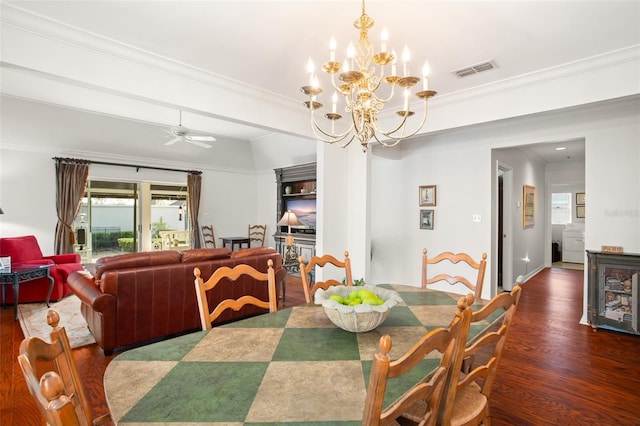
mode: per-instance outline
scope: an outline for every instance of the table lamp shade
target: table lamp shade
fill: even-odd
[[[288,232],[290,233],[291,231],[290,227],[293,226],[298,226],[303,225],[303,224],[291,210],[289,210],[284,213],[282,217],[277,224],[279,226],[288,226]]]
[[[291,226],[298,226],[303,225],[292,210],[289,210],[284,213],[282,217],[277,224],[279,226],[288,226],[288,235],[285,244],[289,246],[293,245],[293,237],[291,234]]]

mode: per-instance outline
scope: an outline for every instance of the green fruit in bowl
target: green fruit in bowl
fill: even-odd
[[[330,296],[330,299],[334,300],[339,303],[342,304],[344,303],[344,298],[341,296],[337,294]]]
[[[373,292],[369,290],[363,289],[361,289],[357,291],[357,296],[364,300],[364,299],[377,298],[378,296]]]

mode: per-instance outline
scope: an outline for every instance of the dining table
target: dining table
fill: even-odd
[[[372,331],[357,333],[342,330],[332,323],[321,305],[304,304],[218,326],[206,331],[199,331],[129,350],[116,356],[107,367],[104,378],[104,389],[113,420],[119,425],[169,424],[210,425],[260,425],[303,424],[326,425],[360,425],[373,356],[377,352],[380,337],[388,333],[392,339],[391,359],[397,359],[429,331],[438,327],[447,327],[453,318],[460,295],[410,286],[382,284],[383,288],[395,290],[403,301],[392,308],[384,322]],[[385,396],[385,407],[436,367],[441,360],[437,357],[425,359],[407,378],[390,380]],[[479,335],[496,320],[497,316],[471,326],[469,340]],[[475,300],[474,310],[485,304],[486,300]]]

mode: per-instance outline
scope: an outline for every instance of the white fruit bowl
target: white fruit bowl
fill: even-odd
[[[337,326],[346,331],[353,332],[365,332],[370,331],[378,327],[387,317],[392,307],[403,301],[397,292],[373,286],[347,286],[341,285],[331,287],[327,290],[319,289],[315,294],[315,304],[322,305],[329,319]],[[380,305],[359,304],[354,306],[343,305],[334,300],[330,299],[331,295],[337,294],[343,297],[348,296],[353,290],[365,289],[371,291],[385,302]]]

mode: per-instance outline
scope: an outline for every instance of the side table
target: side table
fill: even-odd
[[[49,305],[50,296],[52,292],[54,284],[54,280],[50,275],[50,267],[54,265],[20,265],[16,266],[12,266],[9,270],[4,270],[0,271],[0,279],[2,302],[2,307],[5,308],[5,302],[6,292],[5,285],[12,285],[14,296],[14,319],[18,320],[19,287],[21,283],[41,278],[47,278],[50,282],[50,287],[46,299],[47,308]]]
[[[250,244],[250,241],[248,237],[223,237],[221,238],[222,242],[222,247],[226,247],[228,243],[229,244],[231,245],[231,250],[234,251],[234,248],[237,244],[239,249],[241,249],[243,244],[247,244],[248,248]]]

